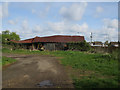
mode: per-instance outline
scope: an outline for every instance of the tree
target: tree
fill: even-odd
[[[108,45],[110,43],[107,41],[105,41],[105,45]]]
[[[18,40],[16,41],[20,40],[19,34],[18,36],[15,32],[11,32],[10,35],[10,40]]]
[[[11,32],[8,30],[4,31],[2,31],[2,43],[4,43],[4,44],[8,42],[10,40],[18,40],[16,41],[20,40],[19,34],[18,36],[15,32]]]
[[[2,34],[0,32],[0,45],[2,42]]]
[[[4,31],[2,31],[2,43],[5,43],[3,44],[7,43],[7,40],[10,39],[10,35],[9,37],[10,31],[8,30]]]
[[[7,35],[8,34],[9,36],[10,32],[9,30],[5,30],[7,31],[2,31],[2,34]]]

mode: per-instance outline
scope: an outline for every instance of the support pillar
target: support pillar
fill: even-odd
[[[34,44],[32,44],[32,48],[34,51],[35,47],[34,49]]]

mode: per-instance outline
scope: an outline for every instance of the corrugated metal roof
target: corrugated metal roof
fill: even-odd
[[[34,38],[30,39],[28,39],[19,41],[19,43],[32,43],[32,42]]]
[[[79,42],[84,41],[84,36],[68,36],[60,35],[56,35],[54,36],[40,37],[34,39],[33,42]]]
[[[31,39],[22,40],[16,43],[29,43],[42,42],[65,42],[63,43],[70,42],[80,42],[85,40],[84,37],[85,36],[70,36],[60,35],[56,35],[54,36],[40,37],[31,38]]]

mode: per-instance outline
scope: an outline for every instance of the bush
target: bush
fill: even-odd
[[[81,42],[73,43],[75,42],[67,43],[67,45],[70,51],[71,50],[75,50],[86,51],[90,50],[90,46],[89,43],[88,43],[85,41]]]
[[[12,42],[13,41],[10,41],[5,44],[2,44],[3,48],[13,49],[13,50],[17,49],[21,49],[21,47],[22,49],[21,44]]]

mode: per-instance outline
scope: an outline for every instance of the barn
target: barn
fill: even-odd
[[[51,50],[49,51],[56,50],[63,50],[67,47],[67,43],[72,42],[83,42],[85,40],[84,37],[85,36],[75,36],[61,35],[55,35],[53,36],[39,37],[36,36],[36,37],[29,39],[18,41],[13,41],[13,42],[21,44],[27,48],[27,49],[38,50],[43,50],[41,49],[47,50]]]

